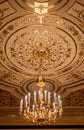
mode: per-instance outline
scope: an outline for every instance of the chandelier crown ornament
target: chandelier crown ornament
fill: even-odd
[[[39,76],[37,84],[38,87],[39,85],[39,91],[36,92],[35,90],[33,94],[33,99],[30,92],[27,92],[29,93],[25,95],[24,99],[21,99],[20,104],[20,115],[25,119],[30,121],[31,122],[41,124],[41,125],[46,124],[50,124],[56,122],[56,120],[62,117],[63,112],[62,105],[62,101],[60,95],[59,95],[55,92],[53,96],[53,98],[51,98],[51,92],[46,90],[44,90],[45,82],[43,80],[42,76]]]
[[[43,87],[45,85],[45,81],[42,77],[42,75],[38,77],[40,78],[37,79],[37,84],[39,87]]]
[[[35,2],[34,3],[34,12],[40,15],[48,13],[48,2],[43,3]]]

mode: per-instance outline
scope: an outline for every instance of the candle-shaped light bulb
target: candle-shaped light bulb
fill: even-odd
[[[58,94],[54,93],[54,103],[57,103],[57,95]]]
[[[60,100],[59,103],[60,106],[62,106],[62,100]]]
[[[44,91],[45,101],[47,101],[47,90]]]
[[[27,95],[25,95],[25,105],[27,108]]]
[[[51,111],[49,111],[49,120],[51,116]]]
[[[29,108],[30,109],[28,105],[27,110],[27,112],[29,112]]]
[[[55,109],[55,103],[53,101],[53,109]]]
[[[40,94],[40,90],[39,89],[38,94]]]
[[[32,107],[34,111],[35,108],[35,105],[33,103]]]
[[[25,95],[25,101],[27,101],[27,95]]]
[[[36,102],[36,90],[34,93],[34,102]]]
[[[30,92],[28,92],[28,102],[30,105]]]
[[[50,92],[48,92],[48,101],[50,104]]]
[[[20,102],[20,111],[22,111],[23,107],[23,99],[21,99]]]
[[[60,95],[58,95],[58,104],[60,101]]]

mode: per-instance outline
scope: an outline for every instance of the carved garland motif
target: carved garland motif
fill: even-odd
[[[10,9],[8,8],[1,9],[0,7],[0,27],[2,24],[2,20],[6,11]]]
[[[84,79],[84,71],[75,71],[77,72],[72,72],[71,74],[67,75],[67,78],[66,76],[64,80],[67,81],[76,81]]]
[[[80,89],[82,90],[73,91],[75,92],[70,93],[67,97],[63,98],[63,106],[84,106],[84,99],[83,101],[84,97],[84,89]]]
[[[18,80],[12,72],[8,72],[4,70],[0,70],[0,79],[6,80],[7,79],[9,81],[17,81]]]
[[[0,19],[2,19],[4,15],[5,12],[9,10],[9,6],[8,8],[1,9],[0,7]]]
[[[79,24],[80,26],[80,28],[81,26],[84,31],[84,10],[80,10],[76,9],[73,8],[73,11],[76,12],[77,16],[79,19],[80,21],[81,19],[81,23]]]

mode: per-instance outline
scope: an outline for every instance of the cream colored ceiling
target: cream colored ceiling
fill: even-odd
[[[40,64],[42,63],[42,74],[46,81],[45,89],[49,89],[52,93],[55,91],[59,92],[63,97],[75,90],[84,88],[84,0],[35,0],[42,3],[48,2],[49,6],[48,13],[50,15],[46,15],[43,19],[43,24],[39,23],[39,18],[34,13],[34,0],[0,0],[0,88],[6,90],[10,92],[14,95],[18,97],[22,96],[29,91],[33,92],[36,88],[38,91],[38,87],[36,85],[36,78],[38,77]]]

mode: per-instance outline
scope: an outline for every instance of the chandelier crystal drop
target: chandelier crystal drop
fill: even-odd
[[[51,97],[51,92],[48,91],[43,89],[44,85],[45,87],[45,82],[43,80],[42,76],[39,76],[37,84],[39,86],[39,90],[38,92],[34,91],[33,98],[32,97],[30,92],[29,91],[27,95],[25,95],[25,96],[22,100],[21,98],[20,105],[20,115],[25,119],[30,121],[31,122],[39,124],[50,124],[56,122],[56,120],[62,117],[63,112],[62,105],[62,101],[60,95],[59,95],[56,93],[54,93],[52,100]]]

